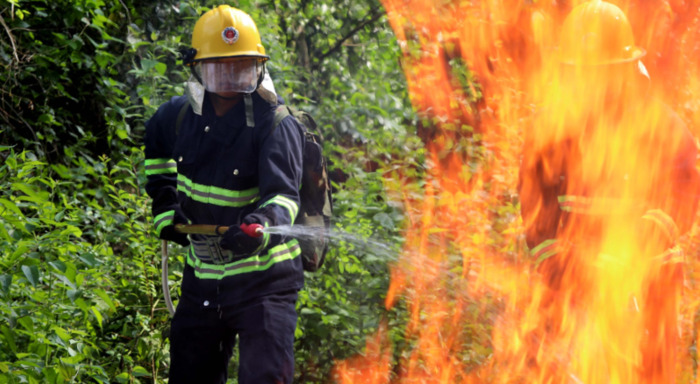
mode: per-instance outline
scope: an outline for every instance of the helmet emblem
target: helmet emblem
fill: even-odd
[[[237,29],[233,27],[226,27],[222,32],[222,38],[224,42],[230,45],[234,43],[238,40],[239,36],[239,33]]]

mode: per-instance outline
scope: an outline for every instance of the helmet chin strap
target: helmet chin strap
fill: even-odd
[[[253,102],[252,98],[251,93],[247,93],[243,95],[245,107],[246,122],[246,126],[250,128],[255,128],[254,109]],[[263,61],[262,65],[262,69],[259,75],[256,90],[259,89],[264,79],[265,71],[265,64]]]
[[[246,119],[246,123],[247,127],[252,128],[256,127],[255,126],[255,122],[254,115],[253,102],[251,94],[244,94],[243,98],[244,98],[245,109]]]

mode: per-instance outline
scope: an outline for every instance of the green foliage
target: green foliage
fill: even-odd
[[[8,39],[0,40],[2,88],[0,99],[0,330],[0,383],[163,382],[167,375],[169,318],[160,293],[160,242],[153,237],[149,198],[145,196],[141,146],[145,120],[169,97],[183,93],[182,83],[189,75],[178,58],[178,49],[189,44],[191,30],[199,14],[220,2],[194,0],[151,2],[108,0],[66,1],[13,1],[0,5],[0,26]],[[418,170],[422,161],[421,144],[406,127],[414,122],[398,60],[400,52],[377,0],[314,3],[298,0],[241,0],[234,3],[254,16],[271,59],[268,66],[280,94],[290,103],[313,114],[323,131],[334,178],[336,218],[331,252],[322,271],[307,275],[306,288],[300,293],[297,338],[297,383],[327,382],[334,361],[361,353],[366,336],[374,332],[380,323],[400,324],[405,318],[400,307],[386,312],[383,299],[389,283],[389,263],[397,257],[401,244],[402,212],[384,195],[383,174],[409,164]],[[176,298],[184,255],[171,248],[170,285]],[[401,342],[400,326],[392,337]]]
[[[140,376],[157,377],[164,368],[166,341],[159,335],[168,315],[159,303],[156,286],[159,273],[155,239],[149,237],[150,225],[145,221],[148,211],[141,194],[136,165],[140,163],[141,152],[135,149],[122,160],[113,161],[105,157],[95,160],[87,156],[75,157],[71,165],[48,165],[30,152],[17,153],[6,148],[2,153],[4,164],[0,169],[0,181],[2,188],[0,215],[0,238],[2,253],[0,260],[0,318],[0,338],[4,347],[0,349],[0,382],[40,382],[45,383],[84,382],[137,382]]]
[[[112,140],[126,135],[128,131],[125,121],[127,110],[116,106],[127,104],[123,83],[117,79],[125,57],[119,54],[123,45],[118,23],[124,16],[119,2],[106,3],[98,0],[75,3],[59,1],[14,2],[3,7],[0,12],[9,41],[3,39],[0,45],[0,59],[3,63],[3,74],[2,120],[5,125],[15,128],[12,132],[5,131],[2,136],[3,140],[13,139],[36,152],[39,156],[55,159],[63,155],[56,143],[78,144],[96,151],[104,151]]]

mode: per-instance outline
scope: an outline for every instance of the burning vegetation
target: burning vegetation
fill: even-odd
[[[695,240],[700,181],[696,165],[700,120],[700,4],[696,1],[607,1],[565,2],[497,1],[384,1],[385,8],[404,53],[403,64],[413,104],[422,120],[417,132],[426,141],[428,167],[419,191],[408,190],[408,175],[387,174],[387,190],[403,201],[408,216],[403,257],[392,267],[392,282],[386,301],[387,309],[403,300],[411,316],[404,333],[411,346],[396,355],[384,327],[369,341],[366,354],[337,364],[336,374],[340,383],[688,383],[697,381],[696,333],[699,298],[698,244]]]

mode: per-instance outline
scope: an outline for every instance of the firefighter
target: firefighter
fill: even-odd
[[[294,369],[293,344],[297,318],[295,307],[298,291],[303,287],[303,273],[297,240],[280,235],[248,236],[239,226],[257,224],[266,227],[292,224],[300,207],[299,194],[302,172],[303,130],[293,116],[285,117],[278,126],[272,127],[274,112],[279,101],[265,68],[268,58],[255,23],[244,11],[222,4],[203,14],[194,25],[192,47],[184,52],[182,61],[192,69],[192,76],[186,85],[186,95],[175,97],[163,104],[146,124],[145,144],[147,192],[151,198],[156,232],[160,238],[188,247],[181,287],[181,297],[172,320],[170,335],[170,383],[226,383],[228,363],[236,346],[239,352],[238,383],[292,383]],[[219,236],[187,235],[176,232],[177,223],[217,225]]]
[[[585,306],[586,301],[594,299],[595,282],[590,281],[593,256],[607,252],[609,234],[624,227],[640,257],[645,257],[650,267],[644,283],[645,295],[638,300],[647,334],[645,351],[640,361],[641,383],[673,382],[674,366],[673,350],[677,339],[675,308],[682,283],[682,257],[677,242],[680,235],[689,230],[697,212],[699,177],[695,166],[697,151],[694,139],[681,119],[663,103],[652,97],[649,75],[641,61],[646,52],[636,45],[628,19],[620,8],[605,1],[591,0],[574,8],[564,20],[557,59],[559,63],[553,85],[557,92],[548,100],[552,113],[544,113],[536,119],[536,127],[526,133],[520,176],[519,191],[527,244],[539,272],[550,289],[548,298],[544,300],[542,312],[550,314],[547,329],[556,333],[562,322],[560,306]]]

